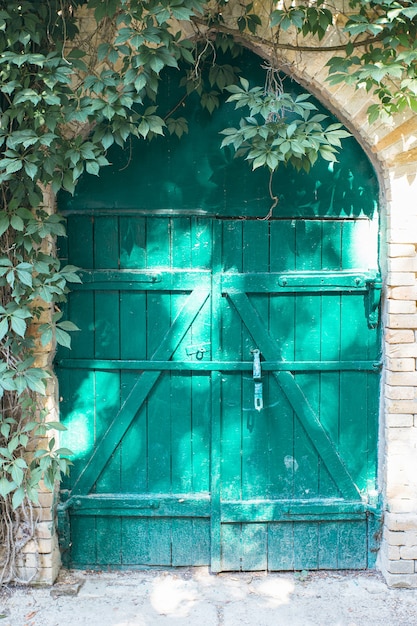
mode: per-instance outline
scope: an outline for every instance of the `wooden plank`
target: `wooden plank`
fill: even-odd
[[[63,400],[60,419],[67,430],[60,433],[60,445],[69,448],[73,453],[71,471],[69,476],[62,485],[63,488],[70,488],[82,471],[88,457],[94,449],[95,441],[95,409],[93,400],[95,392],[95,377],[93,372],[82,370],[72,370],[66,386],[59,390]]]
[[[339,569],[339,537],[340,533],[343,533],[345,526],[344,527],[345,522],[326,522],[322,521],[319,526],[318,566],[318,569]]]
[[[173,361],[153,361],[133,359],[75,359],[58,359],[57,366],[61,369],[90,369],[107,371],[108,370],[138,370],[203,371],[242,371],[251,372],[253,367],[253,361],[216,361],[207,359],[194,361],[177,360]],[[327,372],[352,371],[361,371],[378,372],[381,366],[381,362],[375,361],[289,361],[262,361],[262,371],[269,371],[322,371]],[[136,336],[131,335],[132,345]]]
[[[171,482],[171,491],[176,492],[190,492],[192,487],[192,417],[191,394],[191,375],[185,372],[177,372],[170,374],[169,400],[171,428],[170,435],[171,456],[170,460]],[[182,270],[191,266],[191,222],[189,217],[171,219],[171,265]],[[186,355],[185,346],[192,344],[193,330],[193,325],[191,325],[181,343],[173,354],[173,360],[177,359],[181,355]],[[182,306],[183,295],[171,294],[171,315]],[[172,526],[172,533],[177,530],[178,523],[173,519]],[[203,313],[202,309],[195,323],[197,324]]]
[[[321,270],[341,272],[342,268],[342,222],[334,220],[322,221],[322,237],[321,248],[322,252],[321,265]]]
[[[378,489],[378,478],[377,474],[378,454],[378,426],[379,404],[380,385],[379,376],[368,374],[366,377],[367,401],[368,413],[367,432],[366,436],[367,440],[367,466],[366,471],[368,492],[375,492],[371,495],[375,496]]]
[[[321,297],[316,294],[298,292],[295,297],[295,337],[294,356],[295,360],[319,360],[321,355],[320,349],[321,337]],[[316,497],[319,491],[319,456],[302,422],[295,420],[294,425],[294,494],[295,498]],[[298,222],[296,228],[296,269],[299,276],[304,272],[312,272],[321,270],[322,221],[313,221]],[[310,373],[296,375],[295,383],[307,399],[311,409],[318,418],[318,406],[320,393],[318,376]]]
[[[260,293],[264,292],[277,293],[294,293],[310,291],[314,293],[331,292],[346,292],[359,293],[368,291],[367,282],[377,281],[380,277],[375,271],[365,272],[358,270],[354,272],[332,272],[316,270],[312,271],[299,271],[282,273],[268,272],[240,273],[234,272],[222,273],[222,290],[229,291],[235,289],[239,291],[244,290],[249,293]]]
[[[171,220],[171,266],[174,268],[178,268],[183,269],[191,267],[191,240],[192,236],[191,231],[191,217],[178,217]]]
[[[171,469],[172,477],[171,488],[174,493],[187,493],[192,491],[193,479],[193,434],[192,411],[191,393],[192,389],[191,382],[191,375],[188,373],[171,373],[171,394],[170,401],[171,423],[171,444],[172,448]]]
[[[213,227],[213,220],[203,218],[194,216],[191,221],[191,264],[193,268],[197,268],[211,270],[212,266],[212,249]]]
[[[83,268],[93,268],[93,231],[94,217],[83,215],[74,215],[68,220],[67,227],[68,249],[68,263]]]
[[[251,520],[255,522],[265,522],[282,521],[296,519],[341,519],[365,519],[367,508],[367,503],[355,502],[350,502],[340,499],[314,499],[304,500],[292,499],[272,499],[268,500],[260,499],[249,501],[222,501],[221,508],[221,517],[223,522],[242,522]]]
[[[158,268],[162,268],[166,269],[171,267],[172,252],[171,233],[171,227],[172,223],[170,217],[155,216],[155,219],[147,219],[146,245],[147,243],[147,267],[153,270]]]
[[[347,522],[343,524],[343,529],[339,534],[339,544],[338,548],[339,554],[339,558],[338,565],[340,569],[366,569],[367,565],[367,521],[361,521],[359,522]]]
[[[148,519],[132,517],[122,517],[121,540],[122,563],[126,566],[131,566],[146,565],[150,564],[148,526]]]
[[[145,268],[147,263],[146,246],[146,218],[135,215],[127,216],[123,216],[118,210],[119,221],[120,269],[140,269]]]
[[[140,408],[135,418],[130,425],[123,439],[121,450],[122,471],[121,476],[121,491],[137,493],[146,492],[148,487],[147,460],[147,409],[146,404]],[[146,306],[146,293],[120,292],[120,343],[121,357],[129,359],[134,358],[146,358],[146,345],[147,327]],[[121,405],[126,401],[137,380],[137,373],[131,370],[125,371],[121,370],[120,375],[120,399]],[[131,257],[135,258],[139,253],[132,242]]]
[[[102,359],[120,358],[120,334],[119,293],[115,291],[101,292],[97,290],[94,294],[95,311],[94,316],[94,358]],[[95,371],[95,392],[93,401],[95,405],[95,441],[99,440],[107,429],[113,417],[120,410],[120,372],[105,372]],[[116,215],[94,219],[94,269],[111,268],[119,268],[119,250],[118,219]],[[93,488],[99,492],[119,492],[121,485],[121,460],[120,445],[113,452],[107,464]],[[99,521],[97,521],[97,532],[99,532]],[[109,558],[112,553],[109,545]],[[100,548],[100,541],[98,540],[98,551]],[[120,535],[116,543],[120,543]],[[120,552],[120,544],[117,550]],[[116,559],[115,563],[121,562]]]
[[[298,522],[294,524],[294,570],[309,570],[318,568],[318,552],[319,530],[319,525],[309,522]]]
[[[79,358],[91,359],[94,354],[94,332],[91,331],[95,328],[94,313],[95,315],[94,294],[90,293],[76,292],[71,293],[67,307],[68,313],[68,317],[80,330],[71,334],[71,350],[59,347],[59,356],[70,356],[75,355]]]
[[[172,565],[172,559],[171,555],[172,545],[172,526],[173,520],[168,518],[156,519],[150,518],[146,520],[147,524],[148,560],[148,564],[160,566],[168,566]]]
[[[177,371],[170,374],[169,406],[171,426],[170,436],[171,454],[170,464],[171,478],[171,491],[187,493],[192,490],[192,434],[191,373]],[[192,251],[191,218],[187,217],[171,219],[171,266],[183,270],[191,268]],[[203,343],[205,338],[198,332],[203,328],[202,319],[204,313],[202,308],[198,317],[190,327],[177,349],[173,354],[173,360],[187,357],[187,347],[195,342]],[[171,315],[182,306],[184,295],[176,294],[171,294]],[[176,527],[175,521],[173,521],[173,533]],[[165,447],[169,448],[168,440]]]
[[[96,539],[97,549],[96,564],[104,566],[121,565],[122,561],[121,542],[121,517],[103,517],[101,516],[96,518]]]
[[[273,571],[283,571],[294,570],[294,522],[287,522],[285,523],[272,523],[268,524],[268,570]]]
[[[113,419],[120,409],[120,375],[116,372],[103,372],[97,371],[94,373],[95,383],[94,397],[90,400],[94,402],[95,410],[95,421],[94,428],[95,446],[107,430]],[[113,452],[107,464],[98,478],[94,487],[95,492],[100,493],[118,493],[121,488],[121,468],[120,447],[117,447]]]
[[[340,415],[340,373],[327,371],[320,375],[320,387],[321,393],[319,410],[320,414],[320,420],[337,449],[339,445]],[[341,327],[340,295],[322,295],[321,320],[321,353],[322,359],[340,359]],[[340,492],[321,459],[319,475],[321,496],[326,494],[330,497],[340,497]],[[341,252],[336,249],[338,244],[340,248],[340,228],[333,233],[336,238],[332,250],[328,252],[329,259],[328,264],[341,262]],[[358,372],[360,368],[353,368]],[[330,233],[326,233],[330,238]]]
[[[107,462],[114,449],[118,444],[136,415],[159,376],[160,372],[143,372],[132,390],[90,458],[83,471],[73,487],[73,493],[88,493]],[[208,297],[208,292],[203,289],[196,289],[189,297],[187,301],[151,358],[155,359],[166,358],[170,356],[186,332],[195,317]]]
[[[268,440],[268,413],[266,409],[269,405],[267,376],[263,374],[263,403],[266,408],[257,412],[254,402],[254,382],[252,376],[242,374],[242,417],[241,428],[242,482],[242,498],[246,499],[254,497],[260,493],[266,493],[268,488],[268,457],[265,444]],[[267,272],[269,268],[269,225],[267,221],[248,221],[243,223],[242,262],[243,272]],[[264,323],[268,328],[269,318],[269,297],[267,293],[251,294],[251,303]],[[258,348],[247,328],[243,325],[242,334],[242,349],[241,358],[249,358],[252,350]],[[245,527],[242,531],[243,546],[245,541]]]
[[[153,271],[145,270],[86,270],[79,273],[82,283],[75,283],[71,286],[73,291],[104,291],[108,290],[113,291],[117,290],[130,291],[182,291],[191,290],[198,286],[210,285],[211,273],[206,270],[184,270],[172,269],[168,266],[167,268],[157,269]]]
[[[356,483],[361,490],[366,490],[367,486],[366,468],[367,450],[368,446],[367,435],[367,424],[368,418],[366,378],[363,374],[355,372],[342,372],[340,376],[341,388],[340,407],[339,442],[340,452],[343,456],[347,466]],[[341,348],[340,352],[341,358],[358,358],[367,356],[367,323],[360,311],[363,307],[363,303],[356,298],[345,294],[341,299]],[[375,440],[373,447],[377,445]]]
[[[192,466],[191,477],[192,483],[191,487],[193,492],[209,492],[210,488],[211,463],[210,457],[211,427],[211,403],[208,401],[212,392],[210,376],[205,374],[193,374],[192,381],[191,399],[192,405],[192,453],[191,460]]]
[[[359,493],[332,442],[320,423],[301,390],[290,373],[286,372],[273,372],[285,395],[312,441],[318,453],[323,460],[339,488],[346,498],[359,498]],[[279,359],[279,352],[261,321],[248,300],[246,295],[242,293],[230,293],[229,296],[260,349],[267,359],[271,358]]]
[[[71,538],[71,567],[86,568],[96,563],[97,554],[96,533],[96,518],[94,517],[87,519],[70,516]]]
[[[94,234],[93,238],[94,246],[94,267],[96,270],[101,269],[109,269],[118,268],[119,264],[119,226],[118,217],[114,215],[112,216],[100,217],[94,219]]]
[[[122,559],[124,565],[139,566],[137,565],[166,566],[171,565],[171,519],[129,518],[131,517],[122,519]]]
[[[221,558],[220,571],[241,571],[241,524],[235,523],[237,524],[230,523],[232,524],[221,524]]]
[[[258,571],[267,569],[267,524],[255,523],[242,524],[241,533],[241,567],[242,571]]]
[[[211,389],[210,399],[207,403],[210,413],[210,481],[209,485],[211,496],[210,539],[210,568],[213,573],[221,571],[221,520],[220,515],[221,485],[221,471],[222,449],[221,445],[222,429],[221,397],[222,389],[222,380],[219,372],[212,372],[210,377]],[[221,331],[222,327],[221,310],[221,292],[219,276],[222,262],[222,234],[223,224],[217,220],[213,226],[212,260],[213,272],[211,303],[211,328],[212,358],[219,359],[221,352]]]
[[[104,516],[141,516],[178,517],[210,517],[210,498],[207,493],[179,494],[122,494],[93,494],[86,496],[78,496],[67,501],[61,508],[71,508],[73,514],[81,516],[96,516],[100,514]]]
[[[278,498],[285,498],[292,497],[294,492],[294,424],[295,418],[293,409],[286,400],[281,388],[274,376],[270,376],[269,393],[271,407],[269,411],[270,422],[270,428],[268,436],[269,476],[271,494]],[[295,341],[295,293],[284,293],[270,295],[270,312],[269,327],[270,335],[279,347],[281,361],[295,363],[294,357]],[[295,223],[289,220],[281,222],[270,223],[270,266],[271,272],[278,272],[284,270],[290,271],[295,269],[296,243],[296,230]],[[265,360],[262,364],[263,371],[268,371],[267,363]]]
[[[202,566],[209,565],[210,561],[210,521],[206,519],[173,519],[172,526],[172,566],[176,567],[183,566]]]

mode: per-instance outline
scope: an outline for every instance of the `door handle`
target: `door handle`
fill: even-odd
[[[252,350],[253,358],[253,368],[254,390],[254,405],[255,409],[259,412],[263,409],[263,394],[262,371],[260,357],[260,351],[261,350],[257,349]]]

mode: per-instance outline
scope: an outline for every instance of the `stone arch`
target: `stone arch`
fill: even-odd
[[[348,127],[361,144],[372,162],[379,177],[382,196],[381,209],[386,221],[382,230],[383,266],[386,279],[384,323],[386,333],[384,366],[385,376],[381,407],[382,427],[380,441],[381,466],[383,470],[381,489],[386,511],[384,519],[384,537],[379,564],[390,585],[417,587],[417,478],[414,469],[417,444],[417,376],[416,369],[417,347],[416,339],[417,325],[417,278],[417,212],[414,199],[417,194],[417,116],[411,111],[407,111],[386,122],[377,122],[371,127],[367,121],[366,110],[373,100],[371,95],[343,84],[332,88],[326,81],[327,71],[325,66],[330,54],[323,52],[303,52],[295,53],[280,49],[282,68],[310,91]],[[58,556],[54,533],[44,539],[50,542],[50,562],[44,555],[42,579],[52,581],[57,572]],[[247,41],[246,45],[266,59],[271,57],[271,45]],[[53,206],[54,200],[51,194],[48,205]],[[52,504],[46,504],[45,511],[52,509]],[[48,524],[53,517],[45,513]],[[69,132],[81,132],[78,127]]]

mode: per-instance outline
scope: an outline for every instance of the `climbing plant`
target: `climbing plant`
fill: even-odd
[[[113,143],[123,146],[131,136],[147,141],[157,134],[175,133],[178,137],[187,132],[187,120],[180,115],[181,101],[164,119],[158,111],[158,89],[164,68],[185,67],[184,99],[195,90],[200,96],[201,106],[212,112],[224,98],[243,112],[241,126],[223,130],[223,145],[230,144],[255,167],[267,167],[272,174],[279,167],[287,165],[308,170],[319,157],[334,161],[346,131],[319,114],[307,96],[291,97],[279,72],[279,48],[334,53],[328,65],[330,82],[344,81],[374,93],[377,100],[369,109],[370,120],[410,108],[417,111],[417,47],[416,28],[417,2],[368,2],[353,0],[344,11],[323,1],[262,3],[233,0],[79,0],[0,0],[0,386],[1,408],[0,431],[0,581],[16,578],[15,554],[33,535],[33,504],[37,503],[40,482],[51,490],[62,472],[68,472],[70,451],[58,448],[47,430],[60,429],[59,423],[46,421],[45,395],[50,374],[45,364],[37,359],[37,345],[69,344],[74,325],[63,319],[60,307],[71,282],[79,281],[75,267],[59,265],[54,253],[54,238],[66,235],[62,217],[50,211],[49,195],[64,189],[72,194],[82,173],[97,175],[108,163],[106,152]],[[264,43],[270,53],[263,86],[250,86],[239,63],[239,45],[244,41],[249,45]],[[222,52],[230,51],[236,63],[222,62]]]

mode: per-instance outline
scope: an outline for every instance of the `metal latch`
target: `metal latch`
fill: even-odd
[[[204,356],[204,354],[207,350],[211,343],[207,342],[205,343],[201,343],[187,346],[186,349],[187,356],[191,356],[195,355],[196,360],[202,360]]]
[[[257,411],[261,411],[263,407],[263,391],[262,374],[260,358],[260,353],[259,349],[252,350],[253,358],[253,368],[254,390],[254,406]]]

